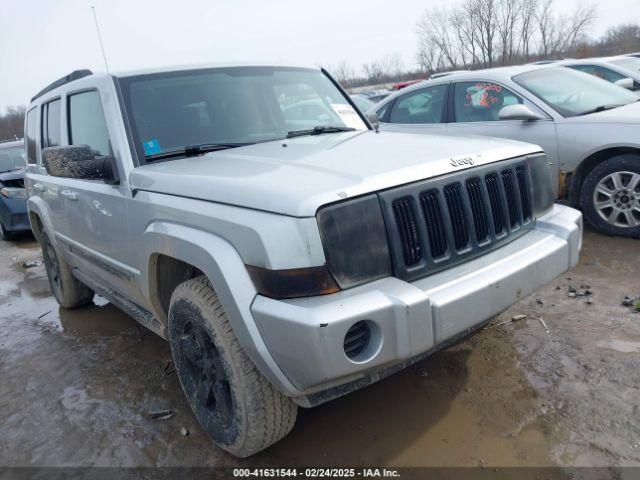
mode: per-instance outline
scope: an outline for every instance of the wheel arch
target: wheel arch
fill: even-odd
[[[262,373],[267,378],[287,396],[301,395],[279,368],[270,353],[253,318],[250,308],[257,293],[243,262],[238,252],[229,242],[218,236],[189,227],[168,222],[155,222],[146,227],[142,244],[145,249],[144,255],[147,265],[141,272],[141,288],[150,301],[156,316],[165,326],[167,322],[168,302],[174,289],[182,282],[201,274],[208,278],[216,292],[241,346]],[[174,275],[177,277],[166,279],[165,275]]]
[[[590,171],[602,162],[610,158],[625,154],[637,154],[640,158],[640,147],[635,146],[617,146],[606,148],[592,153],[581,161],[573,173],[571,180],[570,189],[568,193],[568,199],[572,205],[580,206],[580,195],[584,180]]]

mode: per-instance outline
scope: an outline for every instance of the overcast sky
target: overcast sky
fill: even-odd
[[[0,9],[0,113],[9,105],[27,104],[31,96],[50,82],[75,69],[84,68],[100,71],[104,69],[90,6],[96,7],[111,72],[166,65],[228,61],[274,61],[292,64],[334,66],[344,59],[358,68],[364,63],[397,52],[402,55],[406,66],[413,66],[416,47],[415,23],[426,7],[450,3],[454,0],[330,0],[314,1],[292,0],[31,0],[5,2]],[[590,35],[597,36],[610,26],[640,18],[640,0],[595,0],[599,16]],[[579,0],[555,0],[558,10],[571,9]]]

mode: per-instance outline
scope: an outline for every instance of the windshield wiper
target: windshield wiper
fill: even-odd
[[[593,113],[595,113],[620,107],[626,105],[624,104],[610,104],[606,105],[601,105],[596,107],[592,109],[587,110],[583,112],[576,114],[576,116],[581,116]]]
[[[245,142],[243,143],[215,143],[205,144],[189,145],[179,149],[148,155],[145,156],[146,161],[150,161],[178,157],[190,157],[199,155],[210,152],[250,145],[252,143]]]
[[[350,127],[328,126],[316,126],[312,129],[300,130],[295,131],[291,131],[287,133],[287,138],[310,135],[317,135],[327,133],[336,133],[349,131],[353,131],[356,129]]]

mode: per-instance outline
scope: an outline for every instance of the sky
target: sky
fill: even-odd
[[[25,105],[35,93],[54,80],[76,69],[105,70],[91,9],[95,5],[110,71],[115,72],[167,65],[224,62],[273,62],[300,65],[320,65],[330,68],[344,60],[359,69],[362,64],[399,52],[407,67],[414,66],[417,41],[414,24],[426,8],[451,4],[453,0],[324,0],[320,1],[288,0],[34,0],[12,1],[2,0],[0,11],[0,113],[9,105]],[[640,18],[640,0],[593,0],[598,9],[598,18],[589,33],[596,38],[610,26]],[[581,0],[554,0],[559,11],[572,9]]]

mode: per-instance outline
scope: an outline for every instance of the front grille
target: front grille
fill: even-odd
[[[420,196],[420,201],[426,222],[430,252],[432,258],[436,258],[444,256],[448,250],[448,246],[444,221],[444,217],[440,197],[440,192],[436,189],[432,189],[424,192]]]
[[[395,201],[393,207],[394,213],[401,238],[404,257],[405,261],[405,265],[410,266],[416,264],[421,260],[422,256],[420,241],[417,229],[417,222],[416,222],[411,198],[403,198]]]
[[[389,232],[395,275],[408,280],[422,277],[490,250],[512,240],[532,227],[533,195],[529,171],[524,159],[516,159],[466,170],[442,177],[390,190],[380,195]]]

